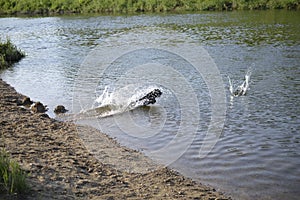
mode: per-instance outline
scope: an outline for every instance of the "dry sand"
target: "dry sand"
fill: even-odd
[[[0,79],[0,148],[4,147],[10,154],[12,158],[19,162],[22,168],[29,173],[28,180],[30,187],[30,191],[24,195],[9,197],[4,195],[0,195],[0,199],[121,199],[229,199],[218,192],[214,189],[195,182],[166,167],[162,167],[153,163],[152,161],[138,152],[121,146],[115,141],[104,134],[90,127],[79,126],[69,122],[62,122],[49,118],[44,114],[33,113],[27,108],[17,105],[17,103],[25,97],[18,93],[10,86]],[[94,145],[86,146],[86,142],[90,143],[94,140]]]

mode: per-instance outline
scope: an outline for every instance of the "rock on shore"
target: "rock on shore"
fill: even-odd
[[[54,113],[58,114],[65,113],[68,111],[63,105],[59,105],[54,109]]]
[[[28,180],[31,190],[21,198],[24,199],[128,199],[229,199],[213,189],[202,185],[182,176],[176,172],[164,167],[159,167],[155,170],[151,170],[143,173],[132,173],[121,170],[116,166],[109,164],[105,159],[109,160],[110,153],[109,148],[111,147],[120,154],[116,158],[125,159],[130,158],[130,156],[141,156],[142,154],[121,146],[105,135],[95,130],[92,130],[106,143],[99,143],[98,149],[102,149],[105,156],[96,158],[84,145],[84,139],[79,138],[78,129],[85,131],[92,131],[89,127],[78,126],[72,123],[66,122],[60,122],[53,119],[41,116],[41,113],[33,113],[28,109],[18,106],[17,103],[26,97],[19,94],[10,86],[0,79],[0,148],[4,148],[10,153],[11,157],[20,163],[21,167],[30,174]],[[131,159],[130,163],[135,162]]]

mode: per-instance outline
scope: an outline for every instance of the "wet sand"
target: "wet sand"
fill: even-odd
[[[32,113],[28,108],[17,105],[19,101],[25,97],[21,94],[17,93],[14,88],[10,86],[0,79],[0,148],[4,147],[29,175],[28,180],[30,187],[30,191],[24,195],[9,197],[4,195],[0,195],[0,199],[10,198],[11,199],[17,198],[22,199],[211,199],[231,199],[218,192],[214,189],[193,181],[168,168],[156,164],[139,152],[130,149],[119,145],[116,141],[110,138],[106,135],[90,127],[80,126],[70,122],[63,122],[52,119],[41,113]],[[85,144],[92,144],[88,146]]]

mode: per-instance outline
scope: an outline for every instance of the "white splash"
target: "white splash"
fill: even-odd
[[[229,89],[232,96],[239,96],[246,95],[247,91],[249,88],[249,84],[252,71],[250,67],[247,71],[246,76],[245,74],[245,79],[242,84],[241,84],[234,89],[234,87],[231,80],[229,76],[228,75],[229,85]]]
[[[117,89],[111,89],[110,87],[106,86],[100,96],[96,98],[92,107],[92,108],[84,111],[80,114],[87,114],[91,117],[105,117],[126,112],[134,109],[140,106],[143,106],[143,102],[138,100],[150,92],[157,88],[163,91],[163,88],[153,85],[139,87],[135,85],[130,85]]]

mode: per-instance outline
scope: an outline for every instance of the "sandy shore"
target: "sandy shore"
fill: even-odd
[[[229,199],[213,189],[195,182],[170,169],[156,165],[140,153],[122,146],[105,135],[92,128],[80,126],[67,122],[62,122],[49,118],[42,114],[33,113],[28,109],[17,105],[17,102],[25,97],[18,93],[10,86],[0,79],[0,148],[4,147],[10,153],[11,157],[20,163],[21,167],[29,173],[28,181],[31,189],[26,195],[18,198],[25,199],[211,199]],[[85,143],[89,141],[94,141],[95,145],[86,147]],[[0,199],[7,198],[6,196],[0,195]]]

